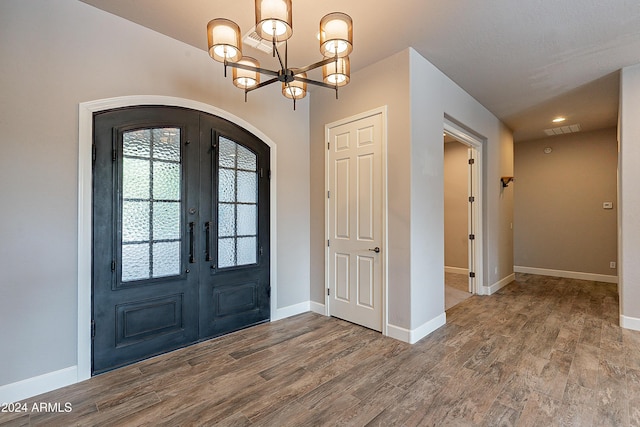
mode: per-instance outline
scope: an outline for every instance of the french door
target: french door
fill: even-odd
[[[92,372],[96,374],[183,346],[268,320],[270,316],[269,249],[269,147],[252,134],[223,119],[188,109],[169,107],[136,107],[96,113],[94,117],[92,312]]]

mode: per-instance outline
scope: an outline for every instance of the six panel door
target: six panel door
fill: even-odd
[[[329,235],[328,262],[330,295],[329,300],[329,314],[378,331],[382,330],[382,259],[382,164],[381,160],[382,132],[381,114],[375,115],[330,128],[329,133],[328,179],[329,183],[329,214],[328,223]]]

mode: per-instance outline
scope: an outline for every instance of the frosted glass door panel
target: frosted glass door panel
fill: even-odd
[[[126,282],[179,275],[181,270],[181,259],[180,255],[182,222],[181,217],[182,188],[180,148],[180,128],[156,128],[130,131],[123,133],[123,144],[121,208],[122,232],[121,248],[122,256],[122,272],[121,281]]]
[[[218,168],[218,268],[256,264],[258,248],[257,229],[258,218],[257,197],[258,192],[257,187],[258,179],[256,154],[244,147],[226,138],[219,137]]]

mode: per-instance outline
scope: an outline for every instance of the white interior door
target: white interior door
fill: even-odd
[[[382,331],[382,264],[384,259],[383,246],[382,127],[382,114],[377,114],[328,128],[328,260],[329,314],[378,331]]]

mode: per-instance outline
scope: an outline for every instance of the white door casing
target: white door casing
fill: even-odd
[[[328,147],[327,166],[327,208],[328,252],[327,261],[328,314],[382,332],[383,320],[383,278],[386,256],[384,244],[384,210],[385,204],[383,170],[383,113],[377,113],[327,126]]]
[[[474,179],[476,164],[476,149],[472,147],[468,147],[468,162],[469,166],[468,173],[468,194],[469,198],[468,205],[468,230],[469,234],[468,247],[468,269],[470,273],[468,279],[468,291],[471,293],[475,293],[476,285],[476,275],[475,268],[476,264],[475,259],[475,252],[476,248],[475,241],[476,228],[475,219],[476,201],[478,197],[476,187],[476,183]]]
[[[484,228],[483,211],[483,184],[482,180],[483,168],[483,140],[475,134],[451,120],[445,115],[443,128],[445,133],[453,137],[458,141],[469,147],[469,159],[474,159],[469,169],[469,195],[475,199],[468,206],[468,225],[469,233],[474,235],[474,239],[469,239],[468,255],[469,259],[469,271],[475,273],[475,277],[469,277],[469,292],[480,295],[488,294],[488,290],[484,285],[484,256],[483,233]]]

